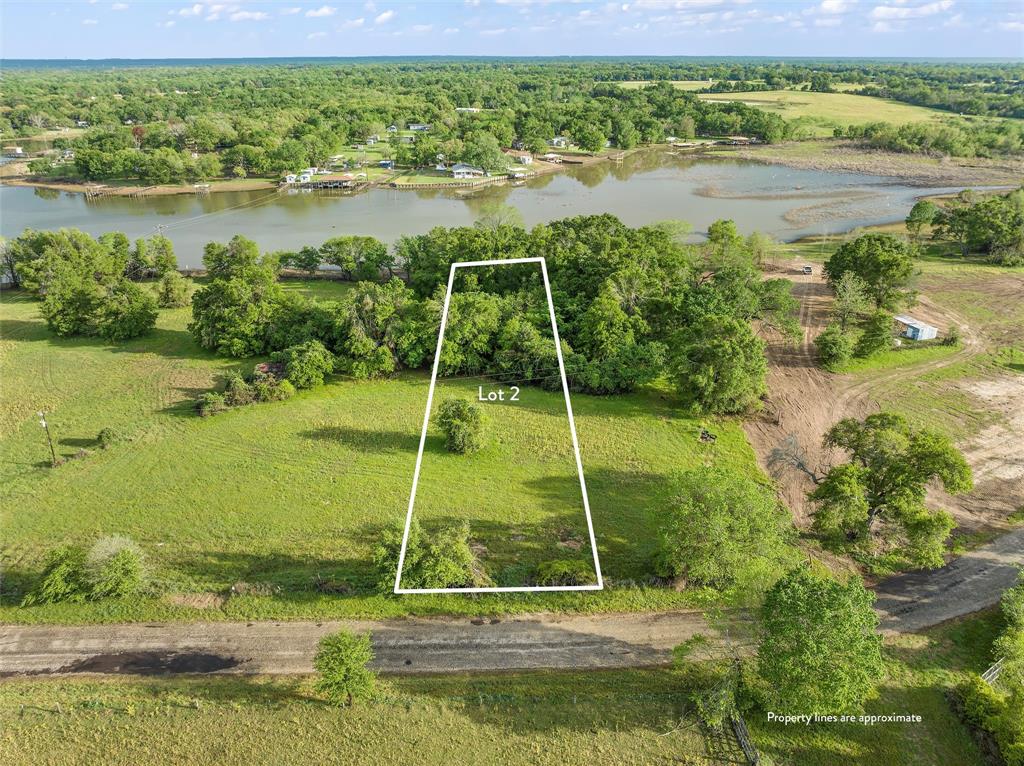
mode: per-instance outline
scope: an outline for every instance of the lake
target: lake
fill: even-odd
[[[464,189],[409,191],[378,189],[356,194],[293,190],[289,192],[261,191],[131,198],[123,197],[87,198],[81,194],[8,186],[0,186],[0,234],[11,239],[27,228],[76,227],[95,235],[118,229],[133,239],[154,233],[160,225],[173,241],[182,267],[200,267],[203,244],[213,240],[225,241],[237,233],[253,239],[265,250],[296,249],[344,234],[372,235],[390,243],[403,235],[424,233],[434,226],[470,226],[488,206],[498,202],[516,207],[526,226],[577,215],[612,213],[632,227],[672,218],[688,221],[698,233],[719,218],[732,218],[743,233],[759,230],[785,240],[903,219],[919,195],[953,190],[946,188],[924,189],[869,175],[794,169],[737,160],[687,156],[664,151],[644,151],[629,156],[622,163],[604,162],[535,178],[520,186],[501,185],[470,192]]]

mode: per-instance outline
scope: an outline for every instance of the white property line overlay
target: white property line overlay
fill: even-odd
[[[395,581],[394,594],[528,592],[575,591],[603,590],[603,581],[578,442],[577,435],[553,304],[551,289],[545,259],[541,257],[525,257],[519,258],[458,262],[451,264],[425,412],[420,438],[406,520]],[[428,588],[412,589],[399,587],[407,549],[415,499],[438,372],[442,344],[447,321],[456,268],[511,265],[521,263],[539,263],[541,267],[563,390],[591,547],[597,580],[596,584],[570,586],[535,586],[468,588]]]

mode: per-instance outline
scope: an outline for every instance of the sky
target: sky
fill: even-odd
[[[305,56],[472,55],[524,56],[567,55],[723,55],[843,57],[1024,58],[1024,0],[820,0],[816,2],[796,0],[628,0],[621,2],[538,0],[372,0],[356,2],[323,1],[169,2],[154,0],[52,2],[48,0],[0,0],[0,57],[7,59],[76,58],[196,58]]]

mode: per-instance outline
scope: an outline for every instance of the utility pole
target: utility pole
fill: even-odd
[[[40,425],[45,431],[51,456],[51,463],[52,467],[57,467],[57,460],[51,434],[45,416],[44,412],[41,411],[37,413],[40,419]]]

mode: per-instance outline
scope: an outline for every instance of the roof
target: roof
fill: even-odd
[[[449,168],[454,172],[458,171],[469,172],[483,173],[484,171],[480,168],[464,163],[458,163]]]
[[[938,329],[933,326],[907,315],[898,315],[893,318],[898,322],[904,325],[921,329],[929,328],[930,329]]]

